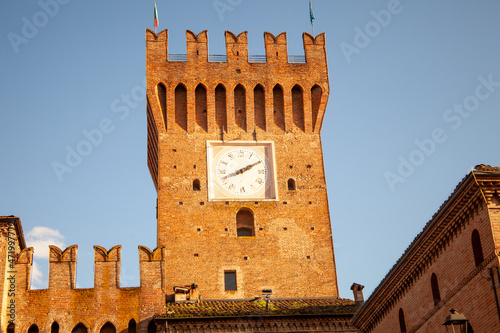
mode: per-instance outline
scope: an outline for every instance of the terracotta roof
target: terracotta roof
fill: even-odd
[[[275,299],[271,298],[268,305],[268,309],[266,309],[266,300],[263,298],[248,300],[206,300],[195,303],[181,303],[167,302],[167,310],[165,314],[155,315],[155,319],[188,318],[227,317],[260,316],[293,315],[353,315],[357,309],[354,301],[346,299],[332,298],[306,298],[284,299]]]
[[[19,245],[21,250],[25,248],[26,248],[26,244],[23,230],[20,218],[16,216],[11,215],[9,216],[0,216],[0,223],[13,223],[14,225],[17,230],[17,234]]]

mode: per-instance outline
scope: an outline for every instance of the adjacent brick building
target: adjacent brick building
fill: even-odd
[[[146,38],[148,166],[158,194],[157,217],[157,247],[152,250],[139,245],[140,287],[126,288],[120,286],[121,245],[108,249],[94,246],[94,288],[75,288],[77,245],[62,249],[50,246],[49,289],[33,290],[29,287],[34,249],[26,247],[19,217],[4,217],[0,219],[2,249],[0,265],[6,274],[1,302],[0,331],[36,333],[136,332],[175,331],[217,332],[278,330],[283,331],[356,332],[349,322],[357,307],[353,301],[339,299],[320,133],[329,92],[324,33],[314,37],[304,32],[304,56],[287,55],[286,32],[275,36],[265,32],[266,55],[248,56],[246,31],[237,36],[226,31],[226,56],[208,56],[206,30],[197,35],[187,30],[187,55],[168,54],[168,31],[157,34],[147,29]],[[9,273],[15,281],[15,293],[9,294]],[[14,303],[13,319],[7,310]]]
[[[469,321],[468,332],[500,332],[500,309],[499,305],[500,293],[499,257],[500,243],[500,168],[479,165],[464,178],[386,276],[354,318],[353,323],[362,332],[384,333],[389,332],[446,332],[444,324],[452,308],[465,316]]]

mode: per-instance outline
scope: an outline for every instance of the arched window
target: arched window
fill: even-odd
[[[136,321],[133,319],[132,318],[129,322],[128,327],[128,333],[136,333]]]
[[[150,333],[156,333],[156,328],[157,330],[156,325],[154,319],[150,321],[148,325],[147,332]]]
[[[478,266],[482,263],[484,259],[483,254],[480,237],[478,232],[475,228],[472,233],[471,242],[472,242],[472,246],[474,257],[476,267]]]
[[[218,128],[227,131],[227,126],[226,103],[226,89],[222,84],[218,84],[215,90],[215,118]]]
[[[175,90],[175,122],[183,129],[187,132],[187,91],[186,87],[182,84],[178,84]]]
[[[208,127],[207,112],[207,91],[205,87],[200,83],[195,90],[195,98],[196,118],[196,122],[204,131],[208,131]]]
[[[254,236],[254,219],[253,212],[249,209],[245,208],[241,208],[238,212],[236,216],[237,230],[237,236]]]
[[[321,105],[322,91],[321,87],[317,85],[314,85],[311,89],[311,98],[312,116],[312,120],[313,130],[317,130],[316,127],[317,122],[318,118],[320,105]]]
[[[296,190],[296,186],[295,181],[294,179],[290,178],[287,183],[288,185],[288,190],[291,191]]]
[[[193,182],[193,191],[200,191],[200,181],[197,179],[196,178]]]
[[[162,113],[163,118],[165,126],[165,130],[167,130],[167,109],[166,86],[161,83],[160,82],[157,86],[157,93],[158,99]]]
[[[35,324],[33,324],[29,327],[28,332],[29,333],[38,333],[39,331],[39,329],[37,325]]]
[[[399,311],[399,316],[400,332],[402,333],[406,333],[406,326],[404,312],[402,308],[400,308]]]
[[[284,102],[283,89],[278,83],[273,89],[273,93],[274,121],[275,125],[282,130],[285,131],[285,125],[284,106]]]
[[[292,95],[292,106],[293,122],[296,127],[303,131],[305,126],[304,123],[304,109],[303,96],[303,92],[302,88],[298,85],[295,85],[292,89],[291,93]]]
[[[100,333],[116,333],[116,329],[114,325],[112,323],[108,322],[107,323],[103,325],[100,331]]]
[[[59,333],[59,325],[55,320],[51,326],[51,333]]]
[[[254,119],[256,127],[257,127],[263,130],[266,130],[265,106],[265,93],[264,88],[261,84],[257,84],[254,89]]]
[[[433,273],[431,277],[431,286],[434,303],[434,305],[437,305],[441,300],[440,294],[437,277],[435,273]]]
[[[79,323],[73,328],[72,333],[88,333],[87,327],[82,323]]]
[[[234,101],[235,121],[236,125],[242,129],[242,130],[246,131],[246,92],[244,87],[239,83],[234,90]]]
[[[7,333],[15,333],[15,324],[11,323],[9,323],[9,325],[7,327]]]

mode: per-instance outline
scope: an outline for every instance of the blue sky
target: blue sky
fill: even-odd
[[[500,38],[500,2],[493,0],[400,0],[343,1],[314,0],[315,33],[326,32],[327,49],[331,91],[322,136],[340,293],[342,297],[353,298],[349,288],[353,281],[365,285],[365,295],[370,294],[410,243],[470,169],[480,163],[500,166]],[[93,244],[108,248],[122,244],[122,286],[138,286],[138,244],[154,249],[156,240],[155,192],[146,163],[146,118],[143,82],[145,75],[145,28],[153,28],[153,1],[79,1],[63,0],[9,1],[0,2],[0,125],[0,215],[16,215],[21,218],[29,245],[36,246],[36,273],[32,283],[38,287],[47,287],[47,244],[63,247],[79,244],[77,282],[80,287],[93,287]],[[301,33],[311,31],[307,0],[191,0],[177,1],[157,0],[160,30],[169,29],[169,53],[185,53],[185,29],[198,33],[207,28],[209,36],[209,54],[225,54],[224,31],[248,32],[250,54],[264,54],[263,32],[287,32],[289,55],[303,55]],[[71,160],[71,172],[54,172],[54,165],[65,164],[68,152],[77,148],[86,149],[86,156]],[[103,134],[90,146],[79,146],[98,127]],[[114,113],[113,105],[126,106],[127,113]]]

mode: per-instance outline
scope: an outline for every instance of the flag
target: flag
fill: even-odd
[[[313,12],[311,0],[309,0],[309,6],[310,20],[312,25],[313,23],[313,22],[315,19],[314,12]]]
[[[156,30],[159,25],[157,10],[156,3],[155,1],[154,6],[154,24],[155,32],[156,34]]]

